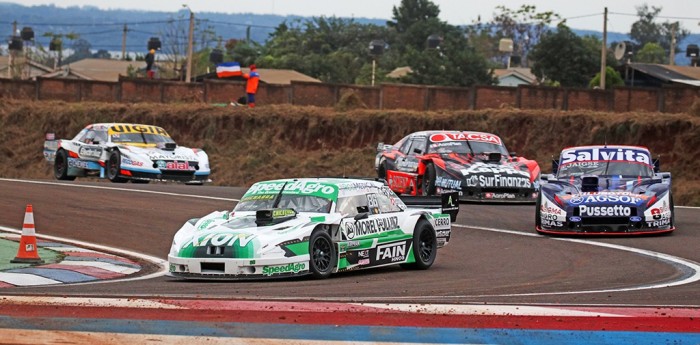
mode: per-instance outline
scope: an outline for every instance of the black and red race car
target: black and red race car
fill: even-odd
[[[500,137],[490,133],[467,131],[423,131],[409,134],[394,145],[378,144],[375,168],[379,177],[386,179],[391,189],[397,193],[413,195],[437,195],[448,192],[459,191],[461,200],[470,201],[511,202],[535,202],[539,188],[540,170],[538,163],[508,152]]]

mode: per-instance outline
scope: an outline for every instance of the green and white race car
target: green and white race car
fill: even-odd
[[[233,210],[213,212],[201,218],[191,219],[176,233],[168,256],[170,276],[194,279],[229,279],[285,277],[311,274],[317,278],[325,278],[336,272],[399,264],[404,268],[427,269],[435,262],[438,249],[449,243],[451,232],[451,221],[455,219],[458,209],[456,193],[433,197],[405,197],[401,199],[382,182],[359,179],[333,178],[304,178],[259,182],[250,187]]]

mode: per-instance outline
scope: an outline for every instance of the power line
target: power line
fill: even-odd
[[[110,23],[54,23],[22,22],[17,22],[22,25],[43,26],[67,26],[71,27],[80,26],[93,26],[97,27],[102,26],[113,26],[134,25],[157,24],[177,22],[188,21],[188,19],[168,19],[166,20],[142,21],[132,22]],[[11,24],[15,21],[0,21],[0,24]]]
[[[666,19],[687,20],[700,20],[700,17],[687,17],[667,16],[662,16],[658,15],[653,17],[656,17],[654,18]],[[626,13],[616,12],[609,12],[609,14],[619,15],[626,16],[630,16],[639,17],[639,14]]]
[[[603,15],[603,13],[593,13],[591,14],[583,15],[568,17],[560,19],[562,20],[566,20],[584,18],[598,16]]]

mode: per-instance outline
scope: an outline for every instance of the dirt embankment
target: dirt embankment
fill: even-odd
[[[262,179],[298,176],[324,176],[337,175],[374,176],[373,161],[377,142],[393,143],[412,131],[435,129],[454,129],[484,131],[500,134],[510,150],[538,161],[545,172],[551,170],[551,159],[567,146],[610,143],[647,146],[655,156],[660,156],[663,170],[672,172],[674,180],[674,198],[677,204],[700,205],[700,118],[686,114],[634,113],[605,113],[585,111],[529,111],[513,109],[437,112],[357,110],[342,112],[327,108],[282,106],[263,106],[254,109],[212,106],[200,104],[116,104],[94,103],[26,102],[0,100],[0,177],[51,178],[51,172],[44,162],[41,151],[45,132],[55,132],[58,138],[70,138],[87,124],[94,122],[128,122],[154,124],[164,127],[179,144],[203,148],[208,152],[212,166],[212,178],[217,185],[248,185]]]

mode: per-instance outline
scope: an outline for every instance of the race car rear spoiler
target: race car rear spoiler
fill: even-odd
[[[450,214],[451,221],[455,221],[459,210],[459,196],[458,192],[454,192],[450,193],[446,193],[439,196],[400,196],[400,198],[406,205],[410,207],[434,209],[441,209],[441,213]]]

